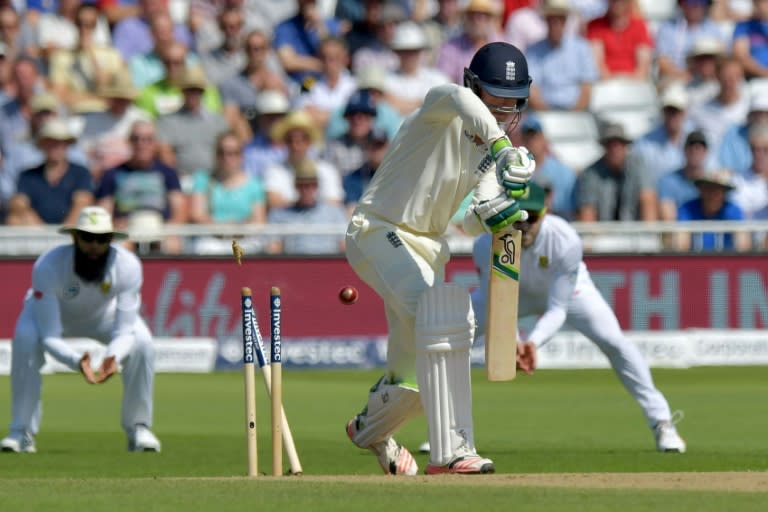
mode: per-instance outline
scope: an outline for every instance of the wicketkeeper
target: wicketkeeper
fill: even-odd
[[[54,248],[41,255],[33,265],[32,284],[26,295],[22,312],[18,318],[12,343],[11,390],[12,397],[10,434],[0,442],[0,449],[5,452],[36,452],[35,437],[39,431],[42,413],[41,394],[42,381],[40,372],[46,352],[70,368],[82,373],[87,383],[102,384],[122,368],[123,384],[122,425],[128,437],[128,450],[159,452],[162,446],[151,430],[153,409],[154,349],[150,331],[139,314],[143,276],[141,263],[133,253],[110,242],[128,236],[114,230],[110,214],[102,207],[86,207],[81,211],[76,225],[62,228],[60,232],[72,234],[72,243]],[[106,345],[105,357],[98,371],[92,370],[90,353],[79,354],[63,340],[67,337],[83,337],[92,338]]]
[[[452,216],[468,193],[473,192],[473,200],[463,221],[466,232],[473,234],[498,230],[525,217],[514,198],[522,193],[536,166],[525,148],[513,148],[505,132],[515,127],[528,101],[530,82],[526,59],[516,47],[506,43],[492,43],[478,49],[465,73],[465,86],[451,84],[435,87],[427,93],[422,106],[405,120],[354,213],[347,231],[347,258],[360,277],[384,299],[389,330],[386,374],[371,388],[366,407],[347,424],[347,434],[356,446],[372,450],[385,473],[413,475],[419,471],[412,455],[391,437],[408,420],[426,411],[430,442],[433,447],[426,473],[490,473],[495,469],[492,461],[477,454],[474,441],[469,353],[474,337],[474,318],[469,295],[462,287],[444,282],[444,268],[450,254],[444,235]]]

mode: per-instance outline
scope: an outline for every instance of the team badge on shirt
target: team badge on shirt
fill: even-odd
[[[106,294],[107,293],[111,290],[112,285],[111,281],[106,280],[101,282],[100,287],[101,291]]]
[[[34,290],[33,293],[33,297],[38,300],[43,298],[43,292],[38,290]]]
[[[80,288],[79,284],[74,283],[67,287],[64,291],[64,298],[68,299],[72,299],[78,296],[80,292]]]
[[[538,262],[538,266],[541,268],[548,268],[549,262],[548,257],[546,256],[539,256]]]

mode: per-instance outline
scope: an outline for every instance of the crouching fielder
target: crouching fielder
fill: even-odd
[[[72,243],[51,249],[37,258],[32,271],[32,288],[27,292],[21,314],[18,318],[12,343],[11,392],[12,400],[10,434],[0,442],[0,449],[5,452],[36,452],[35,437],[39,430],[42,415],[41,392],[42,382],[40,372],[46,352],[71,369],[81,372],[88,383],[97,384],[105,382],[122,367],[123,384],[122,425],[128,437],[128,450],[160,452],[160,442],[151,431],[154,370],[154,352],[150,331],[139,315],[141,299],[142,267],[137,257],[126,249],[109,243],[114,239],[125,238],[125,234],[114,231],[110,214],[101,207],[86,207],[80,213],[76,226],[62,228],[61,232],[72,234]],[[105,358],[98,372],[92,371],[90,353],[79,354],[64,341],[64,337],[88,337],[106,344]]]
[[[676,431],[667,401],[655,386],[648,366],[637,347],[623,335],[615,315],[593,283],[582,257],[582,243],[576,231],[563,219],[554,215],[546,215],[546,190],[531,183],[527,197],[519,199],[519,207],[528,213],[527,221],[516,223],[515,227],[521,230],[523,251],[521,261],[519,297],[519,316],[540,315],[527,340],[539,347],[546,343],[566,322],[596,344],[607,357],[620,380],[642,409],[655,436],[657,450],[664,452],[685,452],[686,444]],[[480,274],[480,287],[471,294],[475,311],[485,311],[489,267],[490,237],[482,234],[474,244],[473,257]],[[478,335],[484,330],[485,315],[478,313]]]
[[[513,197],[522,193],[535,167],[525,150],[513,148],[504,131],[517,121],[527,102],[530,81],[524,56],[512,44],[492,43],[479,49],[465,73],[465,87],[453,84],[438,86],[428,92],[422,106],[405,120],[354,213],[347,231],[347,258],[357,274],[379,294],[384,301],[389,330],[386,374],[370,390],[366,407],[347,424],[347,434],[355,445],[373,451],[385,473],[413,475],[419,470],[411,454],[391,436],[409,419],[426,411],[430,442],[433,447],[426,473],[486,473],[494,471],[493,462],[476,454],[473,431],[469,352],[474,335],[474,317],[468,292],[444,281],[444,268],[450,254],[443,236],[455,211],[466,195],[473,191],[473,202],[464,220],[465,229],[473,234],[502,228],[524,217]]]

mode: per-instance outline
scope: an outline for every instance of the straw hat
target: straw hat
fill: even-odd
[[[569,0],[544,0],[544,1],[541,7],[541,11],[543,16],[567,16],[571,13],[571,8]]]
[[[57,112],[59,107],[59,101],[56,96],[49,92],[42,92],[34,95],[30,100],[29,106],[32,112],[37,113],[46,111],[49,112]]]
[[[127,238],[127,233],[116,231],[114,230],[111,216],[107,210],[101,207],[95,206],[83,207],[79,214],[77,222],[74,226],[65,226],[59,229],[59,233],[71,233],[77,231],[81,231],[94,234],[104,234],[111,233],[114,239],[122,239]]]
[[[208,83],[204,72],[200,66],[191,66],[186,69],[180,81],[179,86],[182,90],[187,89],[206,90]]]
[[[123,71],[116,73],[108,85],[103,88],[99,95],[105,98],[112,99],[123,99],[133,101],[138,97],[139,92],[132,82],[132,78],[128,72]]]
[[[464,12],[477,12],[489,14],[493,16],[499,16],[502,12],[502,7],[497,0],[470,0],[464,9]]]
[[[308,134],[312,143],[318,143],[321,139],[321,131],[308,113],[302,110],[298,110],[290,113],[276,122],[271,131],[270,135],[274,142],[282,142],[289,131],[296,129],[302,130]]]
[[[297,184],[302,183],[316,183],[318,179],[317,167],[315,163],[309,159],[305,159],[294,166],[294,171],[295,181]]]
[[[70,143],[70,144],[76,142],[76,137],[70,128],[69,124],[65,120],[55,117],[45,121],[42,126],[37,136],[37,141],[39,142],[46,139],[58,141],[64,141]]]

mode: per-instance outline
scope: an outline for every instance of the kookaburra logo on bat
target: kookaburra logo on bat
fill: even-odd
[[[503,254],[500,255],[499,258],[500,263],[508,265],[514,264],[516,261],[516,246],[514,241],[514,237],[511,233],[507,233],[500,237],[500,240],[504,243],[503,250]]]

